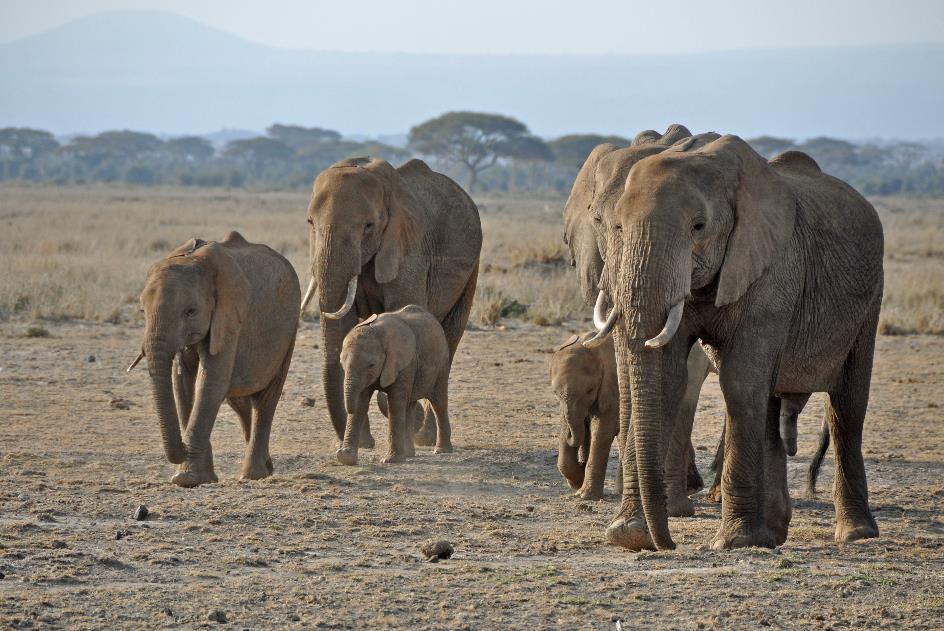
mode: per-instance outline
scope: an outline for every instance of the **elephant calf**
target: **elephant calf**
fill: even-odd
[[[129,369],[146,356],[167,459],[179,466],[171,481],[180,486],[189,487],[216,481],[209,437],[224,398],[239,416],[247,445],[240,478],[259,479],[271,475],[273,468],[268,448],[271,424],[291,360],[299,314],[300,294],[298,277],[288,260],[266,246],[247,242],[241,235],[233,231],[221,243],[194,239],[173,251],[150,269],[140,298],[147,324],[141,353]]]
[[[550,372],[552,388],[561,402],[561,431],[559,444],[558,469],[579,497],[594,500],[602,498],[606,468],[612,443],[619,431],[619,396],[614,349],[611,338],[607,338],[597,346],[589,347],[576,343],[590,340],[596,332],[589,332],[580,336],[574,335],[557,349],[551,361]],[[690,436],[701,387],[709,371],[710,361],[699,344],[691,349],[688,365],[688,384],[679,413],[680,420],[667,448],[665,464],[669,510],[671,516],[691,516],[694,512],[694,505],[688,496],[702,488],[702,481],[695,465]],[[621,472],[618,468],[616,483],[621,492]]]
[[[449,347],[441,325],[435,317],[419,306],[409,305],[394,312],[371,316],[353,328],[343,341],[340,357],[345,376],[344,398],[347,415],[346,429],[337,456],[341,464],[356,465],[361,425],[374,390],[386,393],[389,418],[389,449],[383,463],[401,462],[415,454],[412,425],[409,421],[417,412],[418,401],[425,399],[429,401],[436,418],[437,435],[435,453],[452,452],[448,414],[448,383],[451,366]]]
[[[551,385],[561,404],[561,430],[559,442],[558,469],[579,497],[596,500],[603,497],[604,482],[611,445],[619,430],[618,390],[613,343],[604,344],[591,349],[575,342],[593,336],[590,332],[582,337],[573,335],[555,351],[550,364]]]

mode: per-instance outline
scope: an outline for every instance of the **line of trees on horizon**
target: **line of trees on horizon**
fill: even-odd
[[[77,136],[61,144],[50,131],[11,127],[0,129],[0,179],[63,184],[86,183],[119,183],[147,186],[162,185],[216,187],[308,188],[316,174],[341,159],[366,155],[381,157],[397,165],[412,157],[426,158],[436,168],[465,183],[470,192],[520,191],[566,193],[588,153],[601,142],[629,145],[630,137],[593,134],[573,134],[546,141],[531,133],[525,124],[508,116],[474,112],[449,112],[411,128],[406,149],[375,141],[354,141],[333,130],[275,123],[262,136],[233,140],[218,150],[206,137],[184,136],[164,140],[153,134],[128,130],[108,131],[91,136]],[[769,158],[789,148],[804,151],[817,160],[824,171],[846,180],[865,194],[944,194],[944,155],[920,143],[856,143],[822,136],[802,141],[764,135],[746,140],[761,154]]]

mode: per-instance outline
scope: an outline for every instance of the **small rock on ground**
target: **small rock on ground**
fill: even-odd
[[[133,519],[137,521],[143,521],[148,518],[149,512],[148,508],[144,505],[139,505],[134,512]]]
[[[439,559],[450,559],[454,552],[454,547],[449,541],[432,539],[425,542],[419,546],[419,550],[428,561],[437,563]]]

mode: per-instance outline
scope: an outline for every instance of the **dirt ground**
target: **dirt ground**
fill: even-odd
[[[426,447],[408,464],[380,465],[387,432],[371,411],[378,449],[362,453],[360,467],[339,466],[320,388],[317,324],[304,324],[273,431],[274,477],[246,484],[235,481],[243,446],[237,419],[225,406],[212,437],[220,483],[186,491],[169,484],[173,466],[164,461],[145,371],[123,372],[138,348],[142,328],[98,323],[49,325],[50,338],[25,338],[25,323],[0,325],[0,406],[5,424],[0,440],[0,621],[13,627],[88,628],[196,627],[259,628],[614,628],[618,619],[625,628],[944,628],[944,426],[939,393],[944,386],[944,337],[880,337],[864,446],[873,506],[882,537],[841,547],[833,543],[832,457],[824,465],[818,501],[800,498],[822,411],[822,401],[814,399],[800,420],[800,454],[790,462],[790,483],[795,502],[789,540],[782,548],[717,552],[704,549],[720,518],[719,506],[698,501],[696,517],[670,520],[677,551],[634,554],[606,545],[602,535],[618,504],[609,478],[607,499],[597,503],[575,500],[555,469],[558,406],[547,384],[548,351],[578,326],[546,327],[510,322],[507,328],[469,331],[459,349],[451,389],[456,453],[436,456]],[[694,431],[699,467],[705,477],[720,428],[723,407],[714,377],[705,387]],[[453,558],[429,564],[415,548],[429,538],[447,539],[456,546]],[[151,511],[146,521],[131,516],[141,503]]]

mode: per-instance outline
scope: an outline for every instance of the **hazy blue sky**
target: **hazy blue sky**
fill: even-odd
[[[177,13],[255,41],[280,47],[346,51],[452,52],[461,53],[664,53],[767,48],[836,46],[863,44],[944,42],[944,0],[644,0],[355,0],[350,2],[335,0],[0,0],[0,41],[10,41],[42,31],[86,15],[120,9],[158,9]]]

